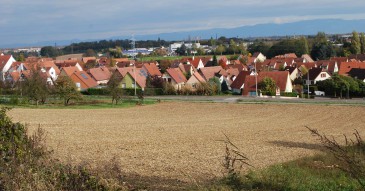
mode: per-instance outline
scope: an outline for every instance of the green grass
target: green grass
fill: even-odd
[[[111,99],[110,96],[89,96],[91,95],[86,96],[84,95],[82,100],[76,101],[72,100],[68,106],[63,106],[63,100],[53,98],[49,98],[45,104],[36,105],[34,104],[28,103],[23,100],[19,98],[19,102],[15,103],[9,102],[0,104],[0,106],[3,106],[15,108],[24,108],[47,109],[51,109],[49,108],[56,109],[97,109],[120,108],[124,108],[133,107],[138,105],[139,99],[132,97],[127,97],[122,100],[116,105],[111,103]],[[148,99],[144,99],[142,105],[148,105],[156,103],[156,100]]]
[[[290,162],[282,164],[271,166],[265,169],[257,171],[251,171],[247,174],[243,176],[229,176],[220,181],[209,189],[212,190],[258,190],[267,191],[271,190],[296,191],[319,190],[324,191],[345,191],[362,190],[356,179],[353,178],[336,167],[336,159],[330,154],[323,154],[311,157],[307,157]]]

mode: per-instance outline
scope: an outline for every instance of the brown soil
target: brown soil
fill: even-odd
[[[225,146],[220,140],[224,140],[224,133],[249,157],[250,163],[256,168],[261,168],[272,164],[279,163],[316,153],[320,151],[319,142],[309,132],[305,126],[317,129],[322,132],[340,139],[344,133],[350,136],[355,128],[361,132],[365,132],[365,107],[357,106],[336,106],[289,104],[238,104],[216,103],[193,103],[171,102],[130,108],[110,109],[89,109],[85,110],[77,109],[14,109],[9,112],[13,120],[28,124],[29,131],[33,131],[39,126],[47,131],[47,145],[54,150],[55,157],[65,162],[69,162],[74,164],[86,161],[93,165],[106,162],[115,157],[119,160],[122,168],[127,173],[148,177],[158,177],[169,180],[194,183],[222,176],[222,164]]]

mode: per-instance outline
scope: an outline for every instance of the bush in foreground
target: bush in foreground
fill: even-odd
[[[51,158],[51,152],[47,151],[43,143],[45,132],[39,128],[35,134],[31,136],[27,136],[27,131],[25,126],[19,123],[13,123],[10,118],[6,115],[7,108],[0,109],[0,190],[123,190],[127,188],[122,185],[121,177],[114,174],[120,174],[120,169],[114,165],[108,164],[103,170],[97,171],[89,171],[86,165],[72,166],[63,164],[58,161]],[[113,178],[109,177],[113,173]]]

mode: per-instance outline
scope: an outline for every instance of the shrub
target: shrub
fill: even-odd
[[[356,129],[354,133],[355,139],[353,140],[347,138],[344,134],[345,145],[340,145],[334,138],[330,138],[323,134],[320,134],[316,129],[312,129],[308,127],[306,127],[313,135],[317,137],[322,144],[337,160],[338,164],[338,168],[354,177],[362,187],[365,190],[365,143],[362,139],[358,131]]]
[[[180,93],[182,95],[193,95],[195,93],[191,86],[190,85],[186,85],[182,87]]]
[[[290,97],[296,97],[299,95],[295,92],[281,92],[281,96]]]
[[[106,178],[110,172],[113,172],[111,168],[95,173],[88,169],[86,165],[73,166],[69,165],[64,165],[51,157],[51,152],[46,150],[44,143],[45,132],[39,128],[34,135],[28,137],[27,131],[25,126],[19,123],[13,123],[10,118],[6,115],[7,108],[0,109],[0,190],[109,190],[107,189],[120,190],[125,189],[119,177],[115,178]],[[111,164],[111,167],[116,166]]]
[[[166,83],[164,84],[163,93],[166,95],[176,95],[177,92],[176,91],[175,87],[170,83]]]

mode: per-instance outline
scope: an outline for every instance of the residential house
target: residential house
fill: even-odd
[[[325,70],[321,68],[313,68],[309,70],[305,76],[303,76],[303,79],[308,80],[309,80],[310,85],[314,85],[315,84],[319,81],[322,81],[331,78],[331,75]]]
[[[338,69],[338,65],[336,60],[320,60],[322,61],[317,61],[316,63],[317,67],[321,68],[328,72],[328,73],[332,75],[338,72],[339,68]]]
[[[123,77],[120,83],[121,88],[138,88],[144,90],[145,86],[146,88],[146,83],[147,73],[144,69],[136,68],[132,68],[132,69],[127,71]]]
[[[275,71],[273,72],[260,72],[257,76],[257,82],[258,84],[266,77],[272,78],[275,82],[277,87],[280,92],[291,92],[293,91],[293,87],[292,82],[290,78],[289,73],[288,71]],[[256,80],[254,75],[249,75],[251,76],[246,76],[245,83],[244,81],[244,86],[242,95],[245,96],[256,96]]]
[[[148,75],[152,77],[162,77],[162,74],[159,69],[155,63],[144,63],[142,67],[146,72],[147,70]]]
[[[210,81],[208,80],[214,77],[216,77],[216,74],[225,78],[227,77],[227,74],[225,70],[220,66],[214,66],[212,67],[205,67],[200,69],[200,72],[207,82],[208,81]],[[223,78],[220,80],[222,84],[223,81]]]
[[[76,88],[77,87],[79,91],[83,91],[88,89],[89,88],[94,88],[98,86],[97,82],[84,71],[75,71],[70,77],[72,81],[76,84]]]
[[[111,76],[111,74],[108,69],[109,68],[104,67],[100,67],[98,68],[92,68],[87,71],[88,74],[96,81],[98,85],[106,85],[108,82]]]
[[[255,62],[264,62],[266,60],[266,56],[265,56],[260,52],[255,52],[252,56],[252,58],[255,58]]]
[[[167,82],[171,83],[175,88],[177,90],[181,89],[185,84],[187,81],[187,80],[185,76],[181,71],[179,68],[171,68],[167,69],[165,73],[164,73],[162,78]]]
[[[16,61],[13,57],[12,55],[1,55],[0,58],[0,71],[1,81],[4,81],[5,79],[5,75],[7,71],[8,73],[8,71],[13,63],[13,62],[17,62]]]
[[[338,73],[339,75],[343,75],[348,76],[348,74],[350,71],[350,70],[354,68],[365,69],[365,62],[353,61],[349,62],[341,62],[340,64]]]
[[[250,76],[251,72],[249,71],[241,71],[237,76],[230,86],[233,94],[234,93],[242,94],[242,90],[244,87],[244,83],[247,76]]]
[[[190,85],[192,88],[196,88],[197,84],[203,83],[206,82],[204,78],[201,76],[199,72],[194,72],[188,80],[187,79],[186,85]]]
[[[60,71],[60,75],[62,76],[66,76],[71,77],[72,74],[78,71],[79,71],[77,67],[62,67]]]
[[[311,56],[307,54],[304,54],[300,57],[305,59],[303,61],[304,63],[309,62],[314,62],[314,61],[311,57]]]
[[[297,67],[286,67],[285,70],[289,72],[290,79],[293,81],[297,78],[299,77],[299,71]]]
[[[361,81],[365,82],[365,69],[357,68],[352,68],[348,73],[348,75],[356,79],[363,80]]]
[[[83,71],[83,68],[81,64],[80,65],[80,61],[76,60],[66,60],[62,61],[56,61],[55,64],[58,68],[67,67],[75,67],[79,70],[77,71]]]
[[[207,64],[202,62],[204,61],[200,58],[198,57],[194,58],[194,56],[192,60],[188,60],[190,61],[186,63],[189,64],[191,64],[193,66],[198,70],[201,68],[205,67],[205,64]]]

